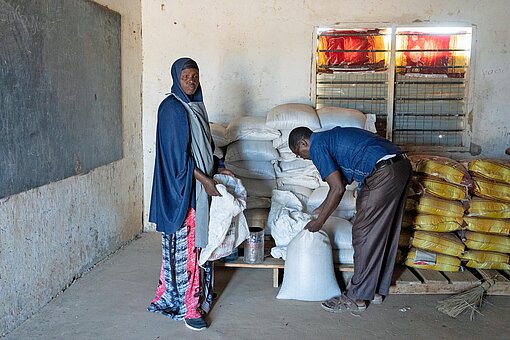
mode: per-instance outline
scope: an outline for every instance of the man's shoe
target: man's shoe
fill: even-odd
[[[208,325],[204,318],[200,317],[202,318],[186,319],[184,319],[184,320],[186,327],[192,330],[197,331],[201,331],[208,328]]]

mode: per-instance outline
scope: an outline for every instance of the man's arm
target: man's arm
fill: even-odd
[[[308,222],[305,228],[312,232],[315,232],[320,230],[325,222],[337,207],[341,200],[345,191],[345,183],[340,172],[336,170],[325,179],[329,186],[329,190],[327,195],[324,201],[314,212],[318,213],[318,217]]]

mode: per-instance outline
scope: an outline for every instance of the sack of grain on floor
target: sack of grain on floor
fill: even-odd
[[[332,257],[332,251],[329,237],[324,230],[313,233],[306,230],[301,230],[292,240],[288,245],[283,282],[276,299],[292,299],[306,301],[323,301],[340,295],[341,293],[335,276]]]
[[[412,248],[409,252],[406,259],[405,264],[410,267],[422,269],[451,272],[455,272],[460,270],[461,260],[457,257],[414,248]]]
[[[461,259],[465,267],[483,269],[491,269],[510,270],[510,256],[507,254],[487,251],[467,250],[461,255]]]

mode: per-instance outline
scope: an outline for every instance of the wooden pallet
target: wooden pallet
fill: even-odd
[[[390,289],[390,294],[452,294],[461,292],[479,285],[482,278],[493,278],[496,282],[487,292],[488,295],[510,295],[510,272],[507,271],[495,270],[469,269],[462,272],[445,272],[412,268],[399,265],[395,267],[392,285]]]
[[[461,292],[474,287],[480,284],[480,279],[486,277],[493,278],[496,282],[488,291],[488,295],[510,295],[510,271],[492,270],[471,269],[460,272],[444,272],[411,268],[401,265],[396,265],[390,290],[390,294],[452,294]],[[273,287],[278,288],[281,274],[284,268],[284,260],[269,257],[265,258],[264,262],[260,264],[249,264],[244,262],[243,257],[239,257],[236,261],[225,263],[218,261],[214,262],[216,267],[245,268],[273,269]],[[335,264],[335,269],[339,271],[354,272],[353,265],[347,265]]]

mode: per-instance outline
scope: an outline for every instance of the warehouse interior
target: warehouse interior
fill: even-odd
[[[506,1],[499,0],[486,4],[475,0],[433,1],[414,3],[375,0],[359,2],[261,0],[255,2],[227,0],[213,6],[208,1],[100,0],[48,1],[45,5],[6,0],[0,2],[0,52],[2,88],[19,88],[23,98],[48,98],[31,107],[23,100],[16,102],[2,94],[2,143],[10,147],[0,162],[10,181],[0,187],[0,335],[15,338],[159,338],[190,337],[189,333],[181,324],[144,311],[153,294],[160,264],[160,239],[148,217],[154,163],[157,108],[171,88],[170,66],[178,57],[191,56],[200,65],[201,83],[210,121],[225,127],[240,116],[266,117],[273,108],[286,103],[300,103],[319,109],[321,77],[317,71],[320,29],[351,29],[373,28],[385,32],[412,27],[455,27],[470,28],[469,71],[464,74],[463,101],[459,139],[444,138],[448,145],[408,145],[412,151],[445,155],[459,161],[483,158],[510,161],[505,151],[510,145],[510,123],[507,110],[509,29],[506,18]],[[279,289],[272,287],[271,270],[222,268],[217,271],[218,298],[213,308],[211,329],[200,335],[204,338],[303,338],[357,336],[361,338],[418,337],[478,337],[503,338],[510,299],[506,296],[490,296],[481,314],[472,323],[468,317],[452,319],[434,309],[441,295],[390,295],[385,304],[368,309],[365,315],[336,315],[323,312],[316,303],[274,299]],[[388,119],[389,108],[372,112],[378,132],[394,139],[397,116]],[[92,64],[108,53],[93,55],[100,47],[111,54],[117,68],[113,73]],[[64,113],[59,119],[49,117],[53,104],[84,116],[75,122]],[[36,41],[60,32],[66,31],[64,40],[38,45]],[[89,108],[98,112],[114,107],[115,117],[87,116]],[[44,67],[18,71],[16,64],[31,65],[33,60]],[[102,77],[101,89],[88,88],[80,84],[94,83],[94,77]],[[17,167],[18,150],[27,155]],[[117,92],[107,92],[111,83],[118,85]],[[104,37],[94,29],[107,27]],[[51,135],[64,136],[53,144]],[[104,21],[92,21],[100,12]],[[6,111],[16,106],[16,116]],[[89,131],[97,140],[85,139]],[[39,56],[32,45],[44,52]],[[14,125],[17,135],[9,134]],[[400,66],[395,61],[388,68]]]

